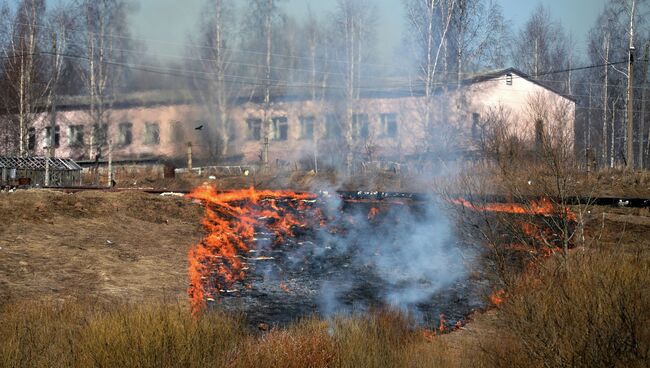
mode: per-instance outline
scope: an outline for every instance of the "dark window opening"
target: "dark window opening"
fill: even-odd
[[[359,139],[357,138],[366,139],[369,137],[369,120],[367,114],[352,114],[352,133],[353,139]]]
[[[158,123],[145,123],[144,141],[143,143],[147,145],[158,145],[160,142],[160,129]]]
[[[52,141],[52,127],[50,126],[46,127],[45,130],[45,143],[46,147],[50,147],[51,148],[53,144],[55,148],[58,148],[60,144],[60,127],[59,125],[55,125],[54,130],[54,144]]]
[[[171,128],[172,134],[171,141],[176,143],[180,143],[184,142],[185,138],[185,133],[183,125],[181,122],[173,122],[172,125],[172,130]]]
[[[326,117],[326,138],[331,139],[337,139],[341,138],[342,134],[341,124],[341,120],[339,116],[335,114],[327,114]]]
[[[260,119],[247,119],[248,136],[248,140],[260,141],[259,140],[261,139],[261,134],[262,120]]]
[[[119,127],[118,145],[125,146],[127,146],[131,144],[133,139],[132,128],[132,123],[124,122],[126,123],[120,123],[118,129]]]
[[[388,137],[392,138],[397,136],[397,114],[391,113],[386,114],[381,114],[382,133],[384,137]]]
[[[93,127],[93,131],[92,135],[93,141],[96,146],[101,146],[106,144],[107,140],[107,134],[108,128],[107,124],[94,124]]]
[[[28,129],[28,149],[29,151],[33,151],[35,149],[36,143],[36,132],[34,127]]]
[[[310,140],[314,138],[314,124],[315,118],[312,116],[309,116],[305,117],[300,117],[301,135],[301,139],[310,139]]]
[[[83,146],[84,142],[84,126],[82,125],[72,125],[70,126],[69,127],[69,145],[74,147],[75,146]]]
[[[480,137],[480,114],[478,113],[473,113],[472,116],[472,126],[471,130],[472,138],[477,141]]]
[[[272,121],[271,139],[281,141],[286,141],[288,138],[288,121],[287,117],[274,117]]]
[[[506,85],[510,86],[513,85],[513,75],[512,73],[508,73],[507,75],[506,73]]]

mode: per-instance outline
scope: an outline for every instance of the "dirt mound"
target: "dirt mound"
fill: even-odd
[[[3,221],[0,231],[0,303],[17,299],[46,297],[69,299],[98,298],[108,300],[123,299],[133,301],[166,298],[184,298],[187,285],[187,251],[192,244],[199,241],[202,235],[201,220],[204,211],[201,206],[183,198],[163,197],[137,192],[84,192],[73,194],[41,190],[31,190],[12,193],[0,193],[0,217]]]

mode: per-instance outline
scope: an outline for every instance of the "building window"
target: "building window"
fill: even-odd
[[[235,141],[240,138],[239,137],[239,133],[236,126],[236,122],[232,120],[227,120],[227,124],[228,138],[229,141]]]
[[[35,149],[36,143],[36,133],[35,128],[32,127],[28,129],[28,142],[27,147],[29,151],[33,151]]]
[[[93,130],[92,135],[93,141],[96,146],[101,146],[106,144],[107,140],[107,134],[108,128],[107,124],[94,124],[93,126]]]
[[[352,114],[352,133],[353,139],[359,139],[357,138],[366,139],[369,137],[369,120],[367,114]]]
[[[145,127],[143,143],[147,145],[158,145],[160,142],[160,129],[158,123],[145,123]]]
[[[480,137],[480,114],[478,113],[472,113],[472,126],[471,130],[472,138],[477,141]]]
[[[82,125],[73,125],[69,126],[68,134],[69,140],[69,145],[74,147],[83,146],[84,142],[84,126]]]
[[[393,113],[389,113],[385,114],[381,114],[380,119],[381,119],[382,131],[383,136],[393,138],[397,136],[397,114]]]
[[[123,146],[127,146],[131,144],[133,139],[132,130],[132,123],[124,122],[126,123],[120,123],[118,127],[119,131],[118,140],[118,145]]]
[[[262,119],[252,118],[245,121],[247,122],[248,134],[247,139],[250,140],[254,141],[258,141],[261,139],[261,135]]]
[[[331,139],[337,139],[341,138],[342,134],[341,124],[341,120],[339,116],[335,114],[329,114],[325,116],[326,124],[326,138]]]
[[[184,142],[185,138],[185,133],[183,125],[181,122],[173,122],[171,132],[172,132],[171,141],[176,143],[180,143]]]
[[[301,139],[306,139],[313,140],[314,136],[314,123],[315,119],[314,116],[308,116],[304,117],[300,117],[301,135]]]
[[[287,117],[274,117],[272,120],[271,139],[281,141],[286,141],[288,138],[288,121]]]
[[[512,73],[508,73],[507,75],[506,73],[506,85],[511,86],[513,85],[513,75]]]
[[[53,144],[52,141],[52,127],[50,126],[46,127],[45,130],[45,137],[44,142],[46,147],[52,147],[52,143],[56,149],[57,148],[58,148],[60,144],[60,127],[61,126],[57,125],[54,128],[54,142]]]

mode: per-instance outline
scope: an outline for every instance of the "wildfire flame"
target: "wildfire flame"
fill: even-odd
[[[557,230],[550,226],[555,221],[548,221],[547,223],[537,224],[538,221],[532,218],[526,221],[517,220],[512,222],[515,229],[519,228],[520,234],[516,243],[504,244],[500,245],[502,248],[529,254],[534,256],[533,260],[529,261],[526,268],[531,269],[536,265],[535,261],[550,256],[562,247],[562,239]],[[508,203],[494,203],[476,204],[460,198],[448,200],[450,203],[457,204],[476,212],[504,213],[522,215],[551,217],[555,219],[561,219],[571,223],[577,222],[577,216],[568,208],[554,203],[545,197],[537,201],[533,201],[528,204]],[[506,297],[506,292],[502,290],[495,290],[489,297],[490,303],[497,308],[501,305]]]
[[[505,291],[503,290],[497,290],[491,294],[489,298],[491,303],[495,306],[499,306],[503,303],[505,296]]]
[[[246,267],[243,258],[255,245],[254,237],[256,227],[263,227],[274,234],[276,243],[280,243],[286,237],[291,237],[295,227],[306,226],[308,221],[300,212],[306,208],[305,201],[314,200],[317,195],[284,191],[259,191],[254,189],[220,192],[209,186],[201,186],[187,196],[201,201],[205,204],[206,212],[202,223],[207,233],[201,242],[190,249],[188,256],[189,262],[189,278],[190,284],[188,291],[191,306],[194,313],[201,311],[205,306],[205,299],[215,299],[220,292],[228,291],[234,284],[244,279]],[[283,201],[286,205],[278,206],[278,201]],[[314,220],[321,221],[317,215]]]
[[[374,219],[377,215],[379,213],[379,209],[376,207],[372,207],[369,211],[368,215],[367,216],[368,220],[374,220]]]
[[[477,204],[472,203],[462,198],[450,199],[450,203],[461,205],[469,209],[479,212],[491,212],[517,214],[538,215],[548,216],[561,215],[565,216],[568,220],[572,221],[576,220],[575,214],[567,208],[559,209],[553,202],[546,198],[543,198],[537,201],[532,201],[527,205],[516,203],[499,203]]]

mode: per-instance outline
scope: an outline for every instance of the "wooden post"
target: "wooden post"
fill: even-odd
[[[187,147],[188,145],[187,156],[187,166],[189,174],[192,174],[192,143],[190,142],[188,142]]]
[[[107,181],[107,185],[109,188],[112,187],[113,178],[112,167],[112,140],[108,140],[108,170]]]

